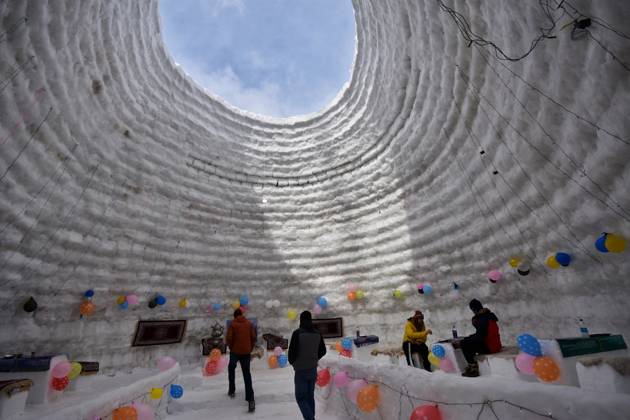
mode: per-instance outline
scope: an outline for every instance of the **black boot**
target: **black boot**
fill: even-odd
[[[233,392],[228,392],[228,396],[232,399],[236,398],[235,397],[235,393]]]
[[[254,400],[250,400],[248,403],[248,412],[252,413],[253,412],[255,411],[255,402]]]
[[[480,376],[478,363],[476,361],[475,363],[469,364],[466,367],[463,373],[462,372],[462,376],[467,377],[476,377]]]

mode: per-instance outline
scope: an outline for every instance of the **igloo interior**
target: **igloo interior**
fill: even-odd
[[[260,330],[288,336],[298,323],[287,318],[287,309],[309,310],[320,295],[330,303],[322,317],[343,317],[346,336],[360,332],[379,336],[381,344],[400,345],[404,321],[420,308],[436,338],[449,338],[453,324],[462,333],[472,332],[468,300],[478,298],[499,316],[503,341],[512,345],[523,331],[542,337],[570,337],[578,334],[576,318],[583,317],[591,332],[630,334],[628,253],[600,252],[593,245],[603,231],[626,237],[630,230],[630,40],[623,32],[630,17],[630,3],[621,1],[547,0],[536,2],[470,0],[451,4],[483,39],[469,42],[442,1],[353,1],[358,45],[350,82],[334,103],[317,114],[305,118],[273,119],[242,112],[202,89],[172,61],[162,42],[157,1],[27,0],[0,3],[0,136],[0,200],[1,349],[6,353],[67,354],[76,360],[99,360],[103,372],[149,366],[166,354],[193,364],[200,359],[199,345],[213,321],[230,318],[230,302],[246,293],[250,301],[248,316],[257,317]],[[131,347],[137,321],[149,319],[187,319],[187,330],[181,345]],[[95,314],[80,318],[79,309],[86,289],[94,289]],[[572,255],[570,266],[552,269],[546,259],[560,251]],[[140,304],[122,311],[115,299],[128,293],[140,296]],[[516,256],[529,265],[530,275],[520,276],[507,262]],[[146,303],[158,293],[168,298],[165,305],[152,309]],[[351,284],[366,294],[351,303],[346,296]],[[32,295],[39,305],[35,312],[24,312],[23,303]],[[501,270],[504,279],[492,284],[486,277],[490,270]],[[573,21],[590,17],[591,27],[577,29]],[[432,285],[433,293],[417,294],[417,283]],[[209,314],[207,306],[221,302],[223,310]],[[391,296],[396,288],[404,294],[399,300]],[[177,305],[185,297],[189,307]]]

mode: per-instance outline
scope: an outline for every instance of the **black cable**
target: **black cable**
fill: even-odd
[[[9,76],[6,80],[2,82],[2,86],[0,88],[0,94],[4,93],[5,90],[18,75],[23,72],[26,68],[27,64],[29,64],[34,60],[35,56],[30,56],[30,57],[21,64],[20,64],[11,72]],[[35,65],[32,67],[35,68]]]

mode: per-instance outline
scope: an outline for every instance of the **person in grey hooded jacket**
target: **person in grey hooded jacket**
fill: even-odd
[[[291,337],[288,354],[289,363],[293,366],[295,373],[294,381],[295,385],[295,395],[297,403],[305,420],[315,420],[315,407],[314,392],[317,375],[317,370],[318,360],[322,358],[326,353],[326,349],[324,341],[321,335],[313,325],[310,311],[303,311],[300,316],[300,324],[298,329],[294,331]]]

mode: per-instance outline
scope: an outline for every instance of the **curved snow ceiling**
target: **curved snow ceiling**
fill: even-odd
[[[2,348],[5,352],[62,351],[113,366],[143,364],[160,352],[194,360],[210,320],[229,318],[229,310],[207,317],[206,305],[217,301],[226,303],[247,292],[262,328],[287,335],[295,324],[286,319],[287,308],[309,308],[319,294],[329,297],[329,316],[344,316],[347,331],[378,334],[384,342],[399,345],[402,323],[413,309],[422,309],[437,338],[447,336],[455,323],[461,332],[470,331],[467,301],[476,296],[498,313],[506,343],[525,330],[544,336],[576,334],[575,316],[585,318],[592,332],[629,332],[627,277],[630,265],[627,254],[599,254],[592,245],[601,231],[628,234],[630,215],[630,121],[625,117],[630,105],[627,40],[596,24],[589,31],[618,58],[614,59],[588,36],[573,40],[569,29],[541,42],[527,58],[516,62],[496,61],[490,49],[467,45],[450,16],[434,1],[354,1],[359,46],[351,82],[339,101],[312,119],[274,123],[244,115],[211,99],[173,65],[162,45],[156,1],[39,1],[3,2],[0,41],[2,150],[0,171]],[[548,22],[538,3],[477,0],[457,3],[456,8],[471,22],[472,28],[514,56],[521,55]],[[138,318],[188,318],[185,344],[154,350],[128,349]],[[575,4],[586,15],[598,16],[619,29],[630,19],[630,6],[616,2],[579,2]],[[94,288],[97,313],[80,321],[78,309],[84,289]],[[551,271],[544,260],[555,251],[568,251],[575,258],[569,267]],[[141,295],[141,305],[125,312],[116,307],[115,297],[126,292]],[[512,255],[529,259],[532,274],[520,278],[506,263]],[[366,300],[349,304],[345,296],[350,281],[366,291]],[[145,303],[158,291],[168,298],[166,306],[150,310]],[[32,294],[41,306],[33,315],[22,312],[21,303]],[[422,297],[412,290],[421,281],[432,283],[434,294]],[[494,286],[485,279],[487,271],[499,268],[505,279]],[[408,291],[401,302],[390,298],[395,287]],[[567,21],[564,9],[552,8],[553,17]],[[263,303],[276,298],[281,306],[268,310]],[[191,305],[179,310],[177,301],[186,296]]]

